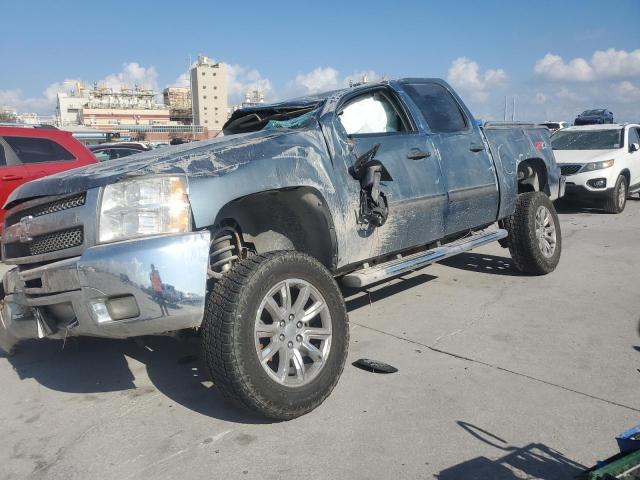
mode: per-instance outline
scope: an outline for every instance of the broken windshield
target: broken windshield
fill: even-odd
[[[593,130],[569,131],[567,130],[559,131],[551,137],[551,142],[553,150],[608,150],[621,148],[622,144],[622,129],[611,129],[607,130]]]
[[[315,119],[321,108],[316,104],[311,105],[276,107],[267,107],[263,109],[236,110],[223,128],[224,134],[231,134],[251,132],[262,130],[289,129],[299,129],[309,126]]]

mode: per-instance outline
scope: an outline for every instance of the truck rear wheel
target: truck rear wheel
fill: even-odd
[[[619,175],[614,187],[604,201],[604,208],[607,213],[619,214],[625,209],[628,194],[627,181],[623,175]]]
[[[252,256],[239,262],[217,282],[207,299],[202,327],[202,339],[205,362],[215,384],[226,397],[256,413],[271,418],[283,420],[294,418],[309,412],[321,404],[334,388],[343,370],[348,350],[349,333],[346,307],[339,288],[328,270],[313,257],[294,251],[281,251]]]
[[[509,250],[515,265],[518,270],[524,273],[536,275],[542,275],[552,272],[556,267],[560,259],[562,243],[560,226],[557,214],[553,205],[549,198],[542,192],[529,192],[518,195],[514,215],[504,220],[504,224],[509,233],[507,238]]]

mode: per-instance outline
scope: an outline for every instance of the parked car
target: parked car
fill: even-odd
[[[5,273],[4,321],[0,342],[8,350],[20,339],[88,335],[122,338],[197,327],[202,335],[204,358],[217,388],[239,404],[270,418],[289,419],[311,411],[329,395],[341,375],[347,354],[349,334],[346,306],[336,281],[357,289],[407,272],[496,240],[510,250],[515,268],[530,275],[546,275],[558,266],[562,243],[560,226],[552,201],[563,194],[563,183],[552,153],[548,129],[530,124],[493,124],[480,128],[463,102],[444,81],[436,79],[407,79],[365,85],[292,101],[237,110],[225,124],[222,137],[143,153],[130,160],[125,159],[24,185],[10,197],[2,248],[6,263],[20,266]],[[50,206],[79,197],[83,204],[54,209]],[[23,222],[25,212],[38,212],[31,221]],[[169,299],[164,295],[170,285],[174,292]]]
[[[138,153],[151,150],[152,148],[148,144],[140,142],[120,142],[116,143],[104,143],[88,147],[95,156],[97,160],[101,162],[104,161],[118,159]]]
[[[74,138],[70,132],[58,130],[52,127],[14,126],[0,126],[0,205],[3,205],[11,193],[22,184],[48,175],[91,164],[96,162],[95,158],[87,148]],[[5,210],[0,208],[0,220],[4,220]],[[0,235],[3,228],[0,224]]]
[[[627,197],[632,193],[640,191],[640,124],[614,124],[571,127],[559,131],[552,136],[551,143],[558,163],[567,180],[566,185],[567,197],[595,200],[609,213],[619,213],[624,210]]]
[[[565,128],[569,126],[568,122],[561,121],[557,122],[551,121],[545,121],[547,122],[540,123],[540,125],[546,127],[552,133],[556,132],[558,130]]]
[[[587,110],[583,112],[576,117],[574,121],[575,126],[585,125],[602,124],[613,124],[613,114],[611,111],[604,109],[595,109],[591,110]]]

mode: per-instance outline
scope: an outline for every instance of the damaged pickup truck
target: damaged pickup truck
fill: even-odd
[[[2,248],[4,263],[15,265],[3,278],[0,344],[8,351],[20,340],[84,335],[121,338],[197,328],[201,335],[204,359],[216,386],[234,401],[270,418],[290,419],[313,410],[330,394],[343,370],[349,342],[348,315],[338,282],[357,289],[393,277],[496,240],[509,249],[517,270],[536,276],[554,271],[561,255],[561,229],[551,200],[563,195],[564,183],[551,151],[547,129],[524,124],[478,126],[465,105],[445,82],[435,79],[406,79],[372,84],[234,112],[219,138],[153,151],[36,180],[19,187],[7,201]]]

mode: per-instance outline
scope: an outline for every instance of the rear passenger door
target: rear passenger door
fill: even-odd
[[[74,167],[71,163],[77,159],[70,152],[58,143],[48,138],[20,136],[5,136],[4,139],[11,148],[18,158],[21,164],[24,165],[27,175],[29,181],[63,171]]]
[[[434,143],[442,166],[447,194],[447,202],[445,216],[445,234],[449,235],[492,223],[496,220],[499,206],[499,194],[495,170],[492,159],[479,128],[474,124],[471,116],[445,86],[438,83],[426,81],[408,81],[403,84],[403,88],[421,111]]]

